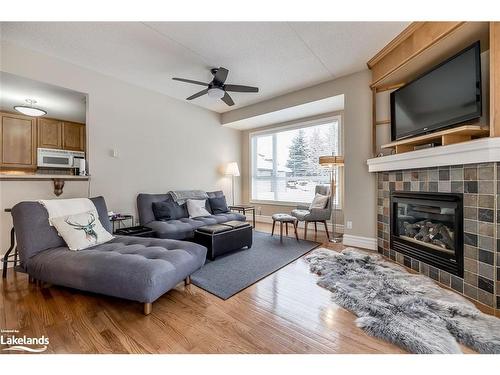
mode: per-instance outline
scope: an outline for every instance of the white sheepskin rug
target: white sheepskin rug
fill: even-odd
[[[424,275],[408,273],[403,267],[385,260],[377,254],[371,255],[352,248],[348,248],[340,252],[319,248],[306,257],[312,272],[319,275],[318,285],[331,291],[335,302],[357,315],[356,324],[371,335],[389,341],[413,353],[461,353],[458,342],[480,353],[500,353],[500,319],[482,313],[469,301],[457,294],[440,287]]]

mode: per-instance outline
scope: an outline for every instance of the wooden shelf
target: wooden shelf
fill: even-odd
[[[437,64],[457,53],[477,40],[481,41],[481,52],[489,51],[489,63],[490,70],[489,85],[489,115],[490,137],[500,137],[500,96],[495,92],[500,90],[500,75],[498,71],[500,56],[500,22],[470,22],[414,22],[370,60],[367,64],[372,73],[372,81],[370,87],[372,91],[372,152],[374,156],[381,152],[377,140],[377,128],[381,125],[387,125],[383,119],[377,119],[377,93],[396,89],[411,81]],[[446,137],[440,141],[452,143],[460,142],[467,139],[468,135],[464,134]],[[410,151],[410,145],[398,145],[397,152],[403,152]],[[391,144],[381,148],[397,148]],[[488,100],[488,95],[484,94],[485,100]],[[476,137],[473,133],[469,139]]]
[[[371,87],[381,91],[388,89],[397,88],[403,82],[409,82],[442,61],[443,61],[479,39],[481,43],[481,52],[490,49],[489,42],[489,22],[464,22],[423,48],[418,50],[407,58],[402,57],[401,61],[379,77],[374,77]],[[409,49],[411,45],[404,48]]]
[[[485,137],[489,136],[489,128],[485,128],[478,125],[462,125],[464,126],[457,127],[415,137],[389,143],[381,146],[382,149],[395,149],[396,154],[413,151],[415,146],[436,142],[443,146],[453,144],[469,141],[474,138]]]

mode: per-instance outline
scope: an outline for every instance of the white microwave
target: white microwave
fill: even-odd
[[[78,159],[85,159],[85,153],[80,151],[73,151],[56,149],[38,148],[37,151],[37,167],[62,168],[74,168],[78,167]]]

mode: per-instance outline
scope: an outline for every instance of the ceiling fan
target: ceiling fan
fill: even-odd
[[[228,106],[234,105],[234,102],[228,93],[229,92],[244,92],[255,93],[260,90],[256,87],[247,86],[241,85],[225,84],[229,71],[222,67],[211,69],[211,72],[214,77],[212,81],[208,83],[182,78],[171,78],[175,80],[204,86],[208,87],[207,88],[187,98],[186,100],[191,100],[206,94],[210,97],[223,100]]]

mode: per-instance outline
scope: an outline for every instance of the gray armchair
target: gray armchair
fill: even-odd
[[[317,232],[317,223],[319,222],[324,224],[325,230],[329,240],[329,233],[327,225],[327,220],[329,220],[331,216],[332,212],[332,203],[330,191],[330,186],[324,185],[317,185],[315,189],[315,194],[320,194],[329,196],[326,207],[323,209],[315,209],[309,210],[309,206],[303,205],[299,205],[296,209],[292,210],[291,215],[297,218],[299,222],[303,220],[305,224],[304,235],[304,239],[307,239],[307,233],[308,223],[313,222],[315,227],[315,232]]]

